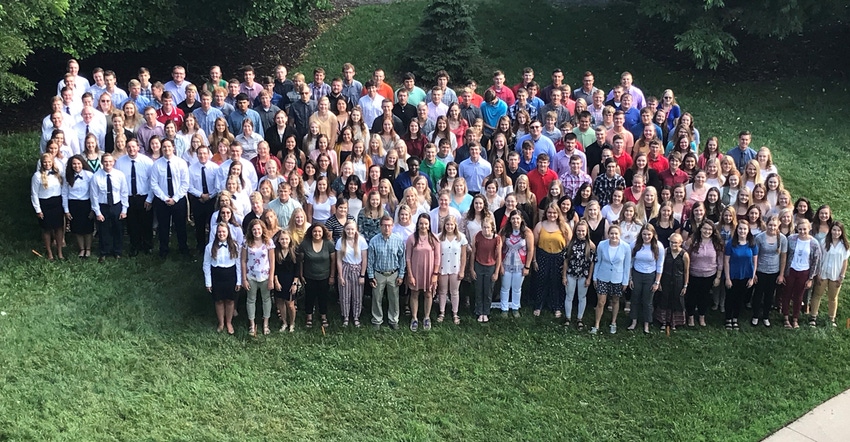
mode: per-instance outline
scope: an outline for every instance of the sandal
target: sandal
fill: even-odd
[[[784,328],[789,329],[793,328],[792,327],[790,322],[787,318],[784,322]]]
[[[282,332],[283,332],[287,331],[288,327],[288,326],[285,322],[281,327],[279,331]]]
[[[442,323],[444,320],[444,313],[440,313],[437,318],[436,320],[438,323]]]
[[[798,323],[795,319],[795,321],[793,321],[792,326],[793,329],[798,329],[800,328]]]
[[[329,323],[326,317],[321,319],[322,323],[322,327],[324,328],[328,328],[329,327]]]
[[[256,326],[251,326],[249,329],[249,335],[252,337],[256,337],[257,335],[256,330]]]
[[[458,315],[454,315],[453,317],[453,321],[455,325],[459,325],[461,321],[460,322],[460,317]]]
[[[307,318],[306,321],[306,325],[305,323],[306,328],[312,328],[313,324],[312,318]]]
[[[270,332],[270,328],[268,326],[264,326],[263,331],[263,335],[268,335],[272,332]]]
[[[810,318],[808,325],[812,327],[816,327],[817,325],[817,317],[814,317],[814,316]]]
[[[353,322],[355,327],[358,328],[361,326],[360,321],[355,319]]]
[[[584,329],[584,325],[583,322],[579,321],[577,323],[577,329],[581,331],[582,330]]]

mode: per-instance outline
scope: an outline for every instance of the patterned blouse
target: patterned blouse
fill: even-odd
[[[576,278],[588,277],[591,264],[596,260],[596,251],[591,251],[587,257],[586,255],[587,241],[576,240],[570,247],[567,274]]]
[[[247,278],[257,281],[267,281],[270,275],[270,265],[269,254],[273,253],[274,243],[270,241],[257,247],[252,247],[248,245],[248,240],[242,247],[247,254]]]

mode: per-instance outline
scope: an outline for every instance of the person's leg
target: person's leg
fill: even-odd
[[[761,319],[769,319],[771,310],[772,310],[774,301],[779,273],[765,274],[767,280],[762,297],[761,312]]]
[[[112,219],[110,225],[110,233],[112,236],[112,243],[113,253],[115,256],[119,256],[123,254],[123,226],[122,221],[120,218],[121,210],[121,206],[119,205],[113,208],[114,211],[112,215]]]
[[[754,285],[752,292],[751,302],[752,308],[752,318],[755,322],[763,316],[763,310],[766,287],[768,283],[768,275],[761,272],[757,272],[757,281]]]
[[[383,294],[387,284],[387,277],[380,273],[375,273],[376,286],[372,290],[372,323],[375,325],[379,325],[383,323]]]
[[[284,296],[288,296],[288,292],[284,292],[287,294],[281,293],[277,293],[275,296],[275,306],[277,310],[281,312],[282,325],[280,331],[283,332],[288,325],[287,305],[284,300]]]
[[[423,294],[424,302],[423,321],[427,319],[430,323],[430,316],[433,304],[433,300],[434,290],[432,289],[426,289]]]
[[[356,279],[354,284],[350,293],[350,298],[352,319],[359,325],[359,319],[361,314],[363,301],[363,294],[365,279],[363,282],[359,279],[362,269],[361,265],[352,265],[350,271],[356,274]]]
[[[218,324],[217,327],[217,331],[221,331],[224,330],[225,324],[225,310],[224,301],[215,301],[214,305]]]
[[[443,317],[445,313],[445,308],[447,300],[448,289],[449,275],[440,275],[438,279],[438,286],[437,290],[438,294],[438,303],[439,313],[440,317]]]
[[[511,291],[513,284],[514,273],[506,271],[502,277],[502,282],[500,292],[500,310],[505,313],[509,310],[509,300]]]
[[[112,248],[112,236],[109,230],[107,214],[102,213],[105,219],[102,222],[98,221],[98,228],[100,244],[99,256],[102,257],[108,256],[111,252]]]
[[[589,287],[585,286],[586,278],[582,277],[576,279],[577,292],[578,296],[578,303],[576,317],[578,322],[581,323],[583,320],[583,315],[584,315],[587,303],[587,295]],[[580,326],[583,324],[579,324]]]
[[[493,297],[494,282],[493,277],[495,273],[495,265],[488,266],[484,266],[484,290],[482,302],[482,307],[485,317],[489,316]]]
[[[812,320],[816,320],[819,313],[819,309],[823,294],[826,291],[830,281],[823,279],[819,278],[814,285],[812,291],[812,296],[810,304],[810,313]]]
[[[234,312],[235,306],[235,302],[231,300],[224,300],[225,312],[225,326],[228,332],[228,333],[232,334],[234,331],[232,324],[232,320]]]
[[[409,298],[409,303],[411,314],[411,324],[415,321],[418,322],[418,316],[419,298],[420,290],[415,290],[411,289],[409,293],[410,293]]]
[[[85,236],[87,236],[82,234],[78,234],[76,235],[75,235],[78,248],[80,252],[78,257],[84,257],[86,248],[85,243]]]
[[[141,220],[139,226],[140,232],[140,236],[142,240],[142,250],[147,252],[153,249],[153,223],[155,210],[153,207],[149,210],[144,210],[143,206]]]
[[[173,212],[172,218],[176,237],[177,237],[179,250],[182,253],[188,252],[187,231],[187,200],[184,196],[184,198],[176,202],[174,206],[172,206]]]
[[[606,292],[601,285],[605,283],[600,283],[600,285],[597,289],[597,303],[595,309],[595,319],[594,328],[597,329],[600,327],[601,320],[605,307],[607,299]]]
[[[305,308],[306,318],[307,322],[311,325],[314,312],[317,301],[317,288],[314,280],[308,279],[305,278]]]
[[[286,301],[286,309],[288,321],[289,326],[291,331],[294,327],[296,318],[296,307],[294,299],[293,301]]]
[[[457,274],[449,275],[448,288],[450,296],[452,307],[453,317],[458,317],[459,308],[460,304],[460,285],[461,281]]]
[[[271,314],[271,291],[268,287],[268,280],[258,282],[262,301],[263,315],[263,320],[264,332],[269,326],[269,321]]]
[[[141,250],[141,232],[139,228],[141,214],[144,212],[144,199],[139,197],[129,196],[129,206],[126,219],[126,227],[130,242],[130,254],[134,255]]]
[[[319,313],[323,323],[327,320],[328,305],[330,285],[328,279],[324,279],[322,280],[316,281],[318,306]]]
[[[806,290],[805,286],[807,281],[807,272],[797,272],[792,269],[790,273],[794,275],[793,280],[794,280],[792,285],[794,288],[791,294],[793,306],[792,311],[792,323],[797,323],[802,307],[803,300]]]
[[[400,288],[397,282],[399,276],[397,272],[387,277],[387,294],[389,298],[388,303],[388,319],[391,324],[398,324],[400,311],[399,310],[399,292]]]
[[[90,256],[91,252],[92,245],[93,239],[93,234],[86,234],[84,235],[83,236],[83,242],[84,246],[85,254],[86,257]]]
[[[620,284],[620,289],[619,294],[610,296],[612,308],[612,316],[611,325],[617,326],[616,325],[619,312],[619,307],[622,296],[622,287]]]
[[[338,294],[339,294],[338,302],[339,301],[341,316],[344,322],[348,322],[351,309],[351,303],[355,287],[359,282],[359,272],[355,275],[352,274],[352,266],[349,264],[344,262],[342,265],[342,271],[337,279],[345,284],[339,284]],[[352,280],[352,276],[354,276],[354,280]]]
[[[476,262],[473,263],[476,277],[474,282],[475,286],[474,307],[474,312],[479,318],[484,315],[484,311],[482,305],[485,301],[484,288],[484,281],[485,277],[483,274],[484,270],[484,266]]]
[[[837,281],[829,281],[828,284],[827,289],[828,309],[829,319],[831,323],[834,323],[836,317],[838,305],[838,295],[841,289],[842,284],[842,280]]]
[[[154,199],[154,204],[157,217],[157,234],[159,241],[159,249],[160,255],[166,255],[169,251],[170,229],[172,214],[172,208],[159,199]]]
[[[42,229],[41,235],[43,241],[47,256],[48,260],[53,260],[52,240],[53,234],[52,229]]]
[[[249,325],[253,330],[255,327],[256,307],[256,303],[257,293],[259,289],[259,282],[253,279],[248,278],[250,288],[247,292],[247,297],[246,308]]]
[[[576,290],[578,283],[578,279],[571,275],[567,275],[567,283],[565,287],[564,315],[567,322],[571,321],[572,313],[572,306],[575,295]],[[579,319],[581,316],[581,312],[578,315]]]

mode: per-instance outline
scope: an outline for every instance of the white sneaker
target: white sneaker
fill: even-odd
[[[598,328],[596,327],[591,327],[589,333],[593,335],[596,335],[598,332]]]
[[[759,319],[757,318],[752,318],[751,323],[752,326],[757,326],[759,322]]]
[[[611,324],[609,330],[610,334],[616,334],[617,330],[617,328],[616,324]]]
[[[763,321],[763,325],[766,327],[770,327],[771,325],[770,320],[768,319],[764,319]]]

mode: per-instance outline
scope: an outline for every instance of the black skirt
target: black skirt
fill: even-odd
[[[39,199],[43,218],[38,220],[40,227],[45,230],[51,230],[61,228],[63,228],[65,219],[64,214],[64,210],[62,206],[62,196],[55,196],[47,199]]]
[[[212,287],[212,297],[215,302],[228,300],[235,301],[236,299],[237,269],[235,265],[227,268],[217,267],[211,267]]]
[[[94,231],[94,223],[92,217],[91,204],[89,200],[68,200],[68,208],[72,218],[70,222],[70,232],[79,235],[92,234]]]

